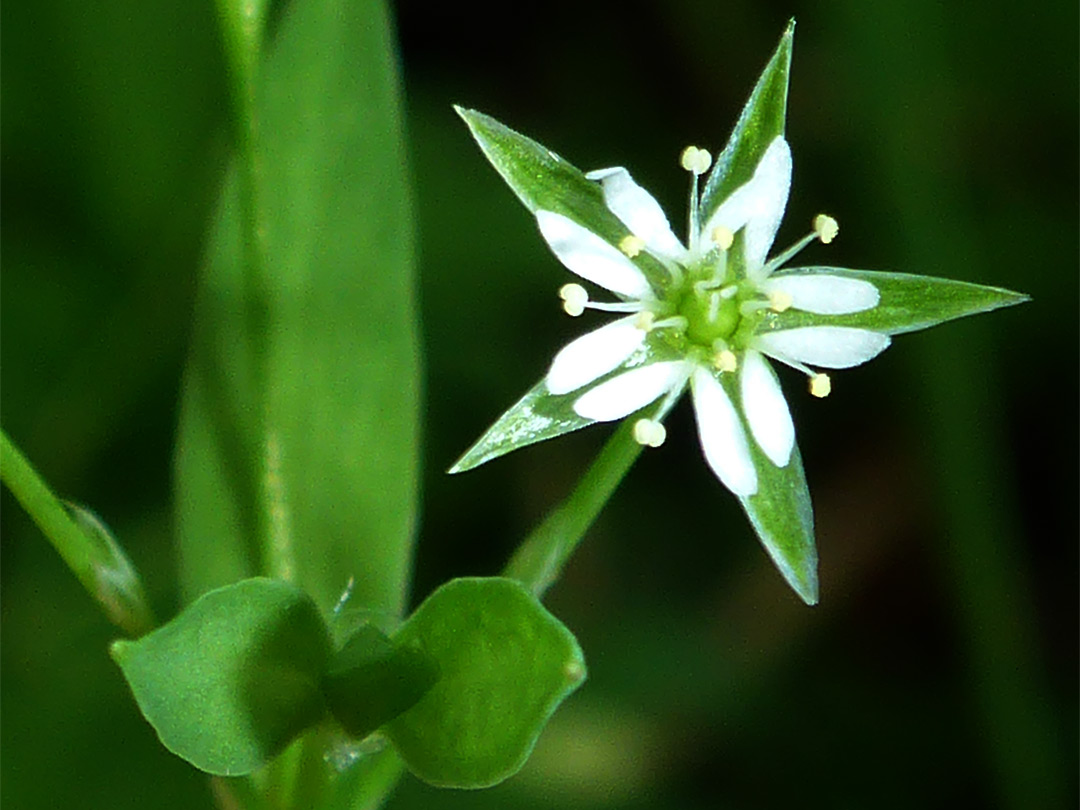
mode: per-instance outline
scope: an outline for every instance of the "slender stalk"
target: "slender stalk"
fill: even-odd
[[[569,497],[546,518],[517,549],[504,571],[504,575],[519,580],[539,598],[557,579],[565,562],[574,551],[642,450],[642,446],[633,439],[633,419],[626,419],[607,443]]]
[[[34,468],[0,429],[0,477],[87,591],[99,604],[112,622],[131,636],[138,637],[153,628],[155,621],[146,599],[140,578],[126,555],[97,518],[79,507],[68,507],[57,498]]]
[[[281,470],[282,451],[272,418],[271,385],[274,288],[269,273],[264,212],[261,203],[262,173],[258,153],[259,120],[256,93],[267,3],[263,0],[218,0],[217,4],[229,74],[233,106],[233,131],[237,156],[240,216],[243,239],[243,267],[247,352],[251,365],[255,435],[249,446],[250,470],[257,499],[253,525],[255,547],[261,550],[261,571],[268,576],[289,580],[294,578],[295,565]]]

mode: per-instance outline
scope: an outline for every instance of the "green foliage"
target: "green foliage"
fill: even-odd
[[[859,279],[873,284],[880,294],[879,305],[864,311],[845,315],[823,316],[791,310],[773,316],[775,328],[791,328],[813,324],[857,327],[893,335],[920,330],[951,320],[1025,302],[1029,296],[1008,290],[953,280],[910,274],[856,270],[827,267],[804,267],[777,272],[773,277],[826,274],[835,277]]]
[[[350,735],[358,739],[365,737],[415,704],[439,680],[438,664],[417,645],[396,643],[368,623],[360,627],[333,658],[323,682],[323,689],[329,707],[335,718]]]
[[[416,643],[438,663],[441,678],[422,700],[387,726],[386,732],[412,772],[429,783],[443,787],[478,788],[493,785],[516,773],[526,760],[547,720],[557,707],[586,677],[583,655],[573,635],[516,581],[498,578],[454,579],[432,593],[394,636],[398,643]]]
[[[221,199],[197,306],[195,333],[184,385],[177,457],[177,494],[183,582],[188,596],[261,572],[288,578],[303,587],[324,611],[335,603],[350,574],[358,575],[354,600],[380,615],[399,615],[403,605],[413,539],[418,447],[418,361],[414,304],[412,228],[393,50],[383,3],[311,0],[286,7],[256,78],[249,131]]]
[[[320,720],[326,709],[319,686],[331,652],[327,629],[311,599],[295,587],[276,580],[252,579],[218,589],[199,598],[174,620],[136,641],[116,641],[110,651],[126,677],[141,711],[169,750],[206,772],[222,775],[244,775],[267,763],[300,732]]]

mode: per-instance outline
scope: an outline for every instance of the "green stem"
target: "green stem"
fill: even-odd
[[[281,473],[282,451],[272,416],[271,385],[274,288],[269,273],[264,216],[260,200],[262,173],[257,149],[259,129],[257,84],[267,3],[263,0],[218,0],[217,4],[233,100],[233,130],[237,154],[240,211],[243,240],[243,259],[246,349],[251,365],[255,432],[248,456],[251,460],[250,473],[257,496],[253,543],[260,551],[262,572],[268,576],[288,580],[294,579],[295,562]]]
[[[333,786],[333,791],[330,801],[324,806],[326,810],[375,810],[383,806],[405,771],[404,763],[391,746],[381,751],[366,756],[364,760],[358,762],[348,771],[340,776]]]
[[[565,562],[574,551],[642,450],[642,446],[633,439],[633,419],[626,419],[607,443],[569,497],[546,518],[517,549],[504,571],[504,575],[519,580],[539,598],[557,579]]]
[[[153,628],[155,622],[138,575],[123,551],[100,522],[90,513],[77,507],[67,507],[57,498],[34,468],[0,429],[0,477],[87,591],[99,604],[112,622],[131,636],[138,637]]]

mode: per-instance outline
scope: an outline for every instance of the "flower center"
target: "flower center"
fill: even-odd
[[[742,317],[740,312],[738,290],[734,285],[722,287],[710,286],[710,282],[697,282],[689,285],[678,305],[678,313],[687,319],[686,336],[692,342],[712,351],[719,340],[728,343],[737,330]]]

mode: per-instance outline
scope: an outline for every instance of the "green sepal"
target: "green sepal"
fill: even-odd
[[[503,578],[469,578],[450,581],[431,594],[393,637],[398,644],[417,644],[438,662],[441,679],[416,705],[389,723],[384,730],[411,771],[426,782],[440,787],[479,788],[497,784],[517,772],[525,762],[549,717],[561,702],[583,682],[586,671],[582,652],[572,633],[517,581]]]
[[[607,207],[599,184],[587,179],[581,171],[551,150],[482,113],[456,106],[457,112],[465,122],[486,157],[530,212],[545,210],[564,215],[617,248],[621,240],[631,234],[628,229]],[[654,283],[667,283],[669,277],[661,264],[646,252],[642,252],[632,260]]]
[[[724,149],[717,158],[703,190],[701,201],[701,221],[706,222],[724,200],[737,188],[749,180],[770,143],[777,137],[784,134],[793,37],[795,22],[793,18],[788,24],[777,48],[761,75],[745,105]]]
[[[880,296],[879,303],[872,309],[844,315],[819,315],[790,309],[782,313],[771,314],[763,323],[765,329],[774,330],[821,325],[856,327],[891,335],[921,330],[951,320],[1029,301],[1029,296],[1001,288],[979,285],[966,282],[911,274],[856,270],[828,267],[793,268],[775,273],[772,278],[800,275],[825,275],[862,280],[874,285]]]
[[[360,627],[333,658],[323,684],[323,691],[331,713],[348,734],[358,739],[363,738],[414,705],[432,688],[439,676],[437,662],[416,645],[395,643],[370,623]]]
[[[746,420],[736,377],[733,373],[715,375],[735,405],[746,434],[748,448],[757,474],[758,486],[756,493],[739,499],[761,543],[786,581],[807,605],[818,603],[818,558],[815,543],[812,505],[798,446],[793,446],[790,458],[784,467],[777,467],[762,451],[753,438]]]
[[[329,633],[313,601],[305,593],[282,581],[256,577],[206,593],[168,623],[136,641],[115,641],[109,652],[120,667],[145,718],[151,723],[165,747],[206,773],[231,776],[247,774],[269,761],[302,731],[320,721],[326,710],[320,686],[331,652]]]
[[[682,359],[678,349],[662,340],[649,340],[616,369],[569,393],[556,395],[549,392],[544,379],[539,382],[493,424],[454,464],[447,472],[458,473],[471,469],[514,450],[595,424],[595,420],[580,416],[573,409],[574,403],[589,390],[633,368],[660,361]]]
[[[573,403],[581,394],[580,390],[562,395],[553,395],[547,390],[546,382],[542,379],[496,421],[454,464],[447,472],[452,473],[464,472],[516,449],[577,430],[592,424],[593,420],[579,416],[573,409]]]

